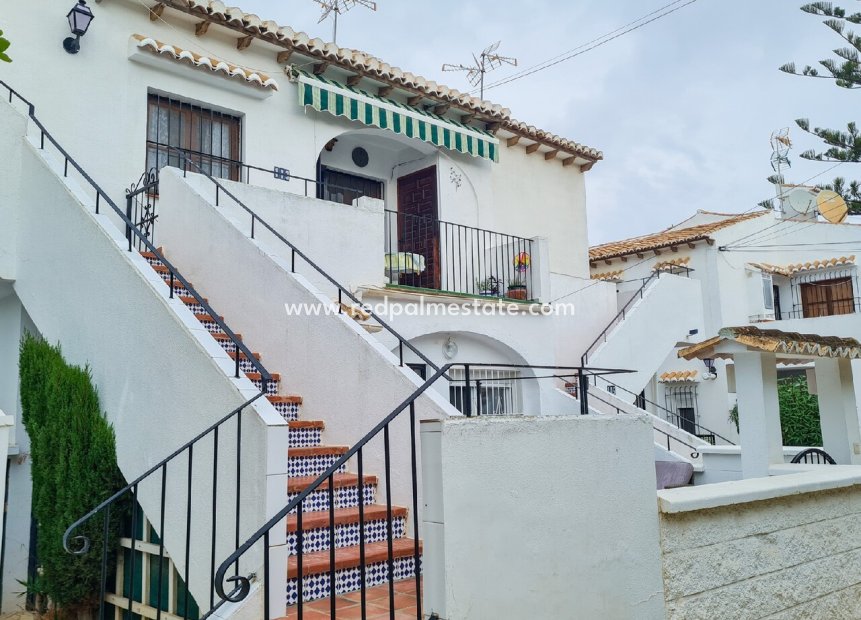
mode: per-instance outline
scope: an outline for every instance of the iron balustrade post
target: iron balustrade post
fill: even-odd
[[[417,448],[416,441],[416,417],[415,402],[413,401],[410,406],[411,462],[412,488],[413,509],[412,511],[413,517],[414,561],[414,571],[416,592],[417,610],[417,620],[422,620],[421,572],[419,568],[421,563],[419,537],[418,502]]]
[[[186,587],[184,593],[184,619],[188,619],[189,609],[189,589],[188,584],[190,584],[190,545],[192,516],[192,486],[193,464],[193,444],[188,447],[187,489],[187,503],[186,526],[185,563],[185,581]]]
[[[390,616],[394,617],[395,603],[394,576],[394,558],[392,512],[391,471],[390,431],[388,423],[383,428],[384,450],[384,469],[386,492],[386,508],[387,560]]]
[[[402,368],[404,364],[403,342],[399,342],[399,364]]]
[[[584,369],[581,368],[578,376],[580,387],[580,401],[581,415],[588,415],[589,411],[588,398],[589,383],[588,376],[584,373]]]
[[[132,253],[133,247],[132,236],[132,229],[131,225],[132,219],[132,209],[133,199],[132,195],[128,195],[126,199],[126,215],[127,219],[126,228],[126,237],[128,244],[128,251]]]
[[[131,529],[130,560],[129,581],[130,585],[128,605],[127,610],[130,618],[132,617],[133,611],[134,596],[133,589],[135,581],[135,556],[136,548],[135,541],[137,525],[137,520],[139,508],[137,501],[138,487],[136,485],[132,487],[132,510]]]
[[[99,602],[99,620],[105,618],[104,613],[107,578],[107,568],[109,556],[108,542],[110,525],[110,516],[111,508],[109,504],[105,509],[104,513],[102,550],[101,575]]]
[[[464,365],[465,392],[464,401],[464,414],[468,417],[472,417],[471,385],[470,384],[470,364]]]
[[[476,416],[479,417],[482,415],[481,388],[481,384],[482,384],[481,380],[476,380]]]
[[[336,583],[336,549],[335,526],[335,513],[334,472],[328,480],[329,526],[329,582],[330,604],[330,614],[331,618],[336,618],[336,596],[337,592]],[[363,522],[358,525],[363,528]]]
[[[211,563],[210,608],[214,606],[214,598],[215,594],[214,585],[214,581],[216,566],[217,515],[218,511],[217,498],[218,458],[219,428],[215,427],[213,435],[212,490],[211,517],[212,523],[211,546]]]
[[[304,579],[303,574],[304,539],[303,520],[303,501],[300,501],[296,507],[297,523],[296,545],[297,557],[297,603],[298,601],[297,615],[298,619],[302,620],[303,616],[304,597],[303,592]]]
[[[361,447],[357,453],[357,470],[358,482],[357,486],[358,500],[359,523],[361,524],[359,530],[360,581],[360,586],[361,590],[360,595],[361,607],[364,611],[366,607],[367,594],[365,558],[365,546],[366,534],[364,524],[364,486],[363,455]]]
[[[237,416],[236,464],[236,477],[235,500],[235,548],[238,549],[240,544],[240,520],[241,498],[240,494],[241,488],[242,450],[242,417],[241,410]],[[239,561],[237,557],[235,568],[235,575],[239,576]]]
[[[264,540],[263,544],[264,550],[263,580],[264,592],[264,620],[270,620],[270,602],[269,598],[270,592],[270,586],[269,582],[270,578],[269,561],[269,532],[267,531],[264,536]]]
[[[161,494],[159,536],[159,556],[158,579],[157,609],[156,616],[156,620],[161,620],[163,600],[162,601],[163,593],[162,587],[163,579],[164,551],[165,527],[166,487],[167,473],[167,464],[165,463],[162,467]]]

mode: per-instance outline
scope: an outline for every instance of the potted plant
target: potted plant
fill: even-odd
[[[489,276],[483,279],[476,279],[476,288],[480,296],[489,297],[500,297],[500,280],[493,276]]]
[[[516,277],[509,281],[507,289],[507,297],[512,299],[523,300],[527,300],[527,285],[521,278]]]

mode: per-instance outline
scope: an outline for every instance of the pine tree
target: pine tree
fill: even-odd
[[[819,60],[820,68],[808,65],[799,71],[794,63],[788,63],[779,68],[785,73],[833,81],[836,86],[847,89],[861,88],[861,35],[856,34],[847,24],[861,24],[861,12],[847,14],[846,10],[829,2],[814,2],[802,6],[801,10],[809,14],[827,18],[823,23],[849,45],[834,50],[835,57]],[[811,127],[808,118],[796,119],[797,126],[820,139],[828,146],[824,151],[808,150],[802,153],[801,157],[809,160],[827,162],[861,162],[861,133],[854,122],[848,123],[845,130]],[[828,185],[821,185],[822,189],[830,189],[841,194],[849,205],[851,214],[861,214],[861,199],[858,182],[853,181],[847,184],[844,178],[838,178]]]

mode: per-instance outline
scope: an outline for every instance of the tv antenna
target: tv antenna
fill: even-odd
[[[462,71],[467,73],[467,79],[472,86],[480,86],[480,98],[484,99],[484,90],[485,74],[498,68],[505,64],[516,67],[518,63],[516,58],[503,56],[497,53],[501,42],[497,42],[489,46],[477,56],[473,53],[474,65],[469,66],[461,64],[443,64],[442,71],[447,72]]]
[[[792,166],[788,155],[792,145],[789,128],[787,127],[773,132],[770,139],[770,143],[772,148],[771,165],[776,175],[778,182],[776,185],[777,198],[783,212],[784,200],[784,196],[783,187],[784,181],[782,172],[784,167],[788,168]]]
[[[332,41],[336,44],[337,38],[338,16],[348,11],[358,5],[368,8],[373,11],[377,11],[377,3],[370,0],[313,0],[320,5],[323,11],[322,15],[317,23],[321,23],[333,14],[333,32]]]

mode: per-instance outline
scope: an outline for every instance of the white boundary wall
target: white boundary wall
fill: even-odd
[[[651,423],[645,416],[613,416],[517,417],[456,419],[422,424],[423,473],[426,496],[424,531],[424,614],[438,613],[441,619],[552,618],[602,618],[644,620],[664,618],[657,516],[655,504],[655,473]]]

